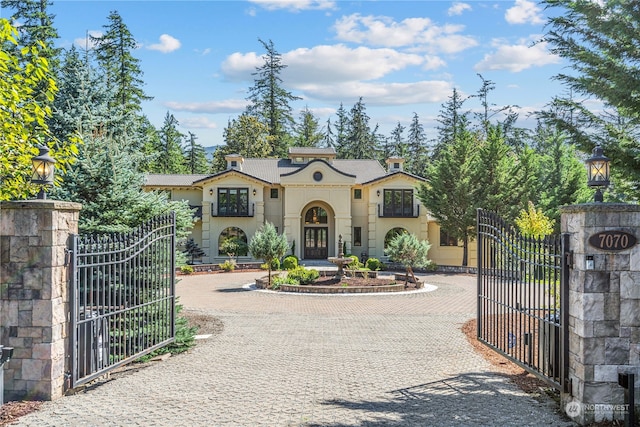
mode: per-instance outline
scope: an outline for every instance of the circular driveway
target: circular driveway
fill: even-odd
[[[539,402],[519,390],[503,376],[493,373],[488,363],[473,351],[460,329],[465,321],[475,316],[475,275],[424,275],[427,283],[437,286],[436,291],[390,295],[328,295],[324,296],[253,291],[242,287],[262,273],[226,273],[221,274],[182,276],[176,288],[180,303],[187,309],[216,316],[225,324],[222,332],[202,341],[190,352],[105,383],[88,391],[45,404],[41,410],[21,419],[19,425],[47,426],[130,425],[239,426],[437,426],[573,425],[556,414],[552,402]]]

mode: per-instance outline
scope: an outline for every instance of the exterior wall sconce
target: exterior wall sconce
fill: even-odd
[[[209,191],[210,196],[213,196],[214,192],[213,188],[212,187]]]
[[[377,197],[380,197],[381,192],[379,191],[381,190],[377,190]]]
[[[254,188],[252,193],[254,197],[255,195],[256,197],[257,192],[255,188]]]
[[[585,161],[588,173],[588,180],[587,185],[596,188],[596,192],[594,198],[594,202],[603,202],[603,195],[600,188],[603,187],[605,188],[609,186],[610,182],[610,169],[609,167],[610,159],[603,155],[603,149],[598,145],[593,149],[592,156]]]
[[[46,194],[45,187],[54,183],[55,164],[55,160],[49,156],[49,148],[45,146],[38,146],[39,151],[39,155],[32,158],[33,172],[31,182],[41,186],[40,190],[37,196],[37,199],[46,199]]]

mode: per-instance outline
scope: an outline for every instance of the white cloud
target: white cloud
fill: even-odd
[[[208,118],[203,116],[197,116],[195,117],[180,118],[179,122],[181,127],[189,129],[217,129],[218,127],[217,123],[213,122]]]
[[[163,103],[163,105],[171,110],[196,113],[235,113],[243,111],[246,107],[247,101],[243,99],[227,99],[229,100],[205,102],[188,102],[168,101]]]
[[[430,56],[428,55],[424,57],[425,61],[423,67],[421,67],[425,70],[433,70],[441,68],[446,66],[446,62],[441,58],[436,56]]]
[[[336,45],[322,45],[311,48],[301,48],[282,54],[282,62],[289,66],[282,72],[283,80],[295,87],[308,82],[320,82],[324,83],[335,82],[378,79],[392,72],[401,70],[410,66],[419,66],[429,62],[433,65],[435,61],[416,54],[409,54],[390,49],[372,49],[364,47],[352,48],[340,44]],[[229,56],[222,64],[222,71],[227,79],[232,81],[253,80],[252,74],[256,67],[263,64],[264,60],[253,51],[245,54],[235,53]]]
[[[562,62],[559,56],[551,54],[547,49],[547,43],[542,42],[532,45],[523,41],[519,44],[515,45],[499,45],[496,51],[490,54],[485,55],[482,61],[476,64],[473,68],[477,71],[498,70],[505,70],[513,72],[519,72],[535,66],[538,67],[550,64],[556,64]]]
[[[336,2],[331,0],[249,0],[250,2],[259,6],[267,10],[273,10],[286,9],[295,12],[302,10],[313,10],[336,9]]]
[[[154,50],[159,51],[163,53],[169,53],[175,51],[181,47],[181,42],[177,39],[167,34],[162,34],[159,38],[160,43],[152,44],[147,47],[150,50]]]
[[[534,2],[529,0],[516,0],[515,5],[506,11],[505,16],[506,21],[510,24],[533,24],[537,25],[545,23],[541,8]]]
[[[306,94],[317,99],[333,102],[337,99],[344,100],[348,99],[357,100],[362,96],[366,105],[382,105],[380,106],[431,103],[443,103],[451,93],[453,86],[447,81],[423,81],[408,83],[373,83],[353,81],[333,84],[320,84],[310,83],[300,87]]]
[[[472,8],[469,4],[460,2],[455,2],[448,10],[448,14],[449,16],[460,15],[464,12],[466,11],[470,11],[473,9]]]
[[[74,39],[73,44],[77,47],[81,49],[86,49],[91,50],[96,47],[96,43],[90,39],[93,37],[103,37],[103,32],[95,30],[88,30],[86,36],[84,37]]]
[[[464,29],[464,25],[437,25],[428,18],[408,18],[398,22],[389,17],[379,16],[363,16],[359,14],[353,14],[340,18],[334,25],[337,39],[348,42],[359,43],[365,43],[376,46],[393,47],[421,46],[425,50],[432,52],[445,52],[452,53],[461,51],[479,44],[473,37],[460,34]]]

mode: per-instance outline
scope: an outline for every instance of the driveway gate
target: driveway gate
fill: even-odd
[[[477,213],[478,296],[477,307],[477,334],[478,340],[560,390],[568,374],[568,277],[570,256],[568,235],[531,238],[523,236],[494,213],[479,209]]]
[[[73,235],[71,241],[71,331],[71,388],[90,381],[121,365],[125,364],[173,341],[175,336],[174,317],[175,291],[175,217],[173,213],[155,218],[130,232],[124,233]]]

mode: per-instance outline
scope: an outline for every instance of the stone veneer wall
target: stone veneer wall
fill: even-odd
[[[80,204],[49,200],[30,200],[28,201],[0,202],[0,344],[14,348],[13,358],[5,365],[4,377],[5,401],[21,399],[38,400],[52,400],[62,396],[65,390],[65,373],[68,369],[68,361],[65,355],[69,347],[68,334],[69,293],[68,288],[68,267],[64,265],[69,236],[78,232]]]
[[[571,393],[563,395],[563,404],[578,402],[573,419],[581,424],[598,421],[624,418],[624,390],[618,383],[618,372],[625,370],[636,370],[640,363],[640,243],[628,249],[620,251],[604,251],[589,245],[588,240],[591,235],[608,230],[626,231],[640,239],[640,205],[596,203],[570,206],[562,208],[562,231],[570,234],[570,243],[574,261],[569,283],[569,378],[571,382]],[[588,255],[593,256],[594,269],[586,270],[586,259]],[[636,390],[640,385],[639,377],[636,373]]]

